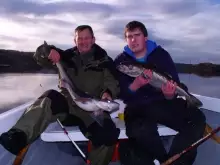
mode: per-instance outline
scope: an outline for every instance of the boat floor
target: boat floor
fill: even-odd
[[[51,143],[45,142],[40,139],[37,139],[30,147],[28,151],[22,164],[23,165],[62,165],[85,165],[85,163],[78,152],[71,143],[67,142]],[[15,156],[5,151],[1,145],[0,150],[0,154],[1,152],[0,159],[0,164],[3,165],[12,165],[13,162],[15,158]],[[84,153],[86,153],[86,147],[87,149],[86,143],[77,143]],[[109,164],[112,165],[119,165],[121,164],[117,162],[113,162]]]
[[[67,142],[51,143],[43,141],[39,138],[31,145],[22,165],[39,165],[37,164],[46,165],[84,165],[85,163],[81,158],[78,152],[71,143]],[[220,165],[220,145],[209,139],[209,140],[204,143],[198,147],[198,154],[194,165]],[[0,165],[11,165],[15,158],[15,156],[6,151],[1,145],[0,148]],[[212,111],[203,110],[207,117],[207,121],[211,126],[215,127],[220,124],[220,114]],[[168,150],[170,143],[172,140],[172,136],[168,137],[165,137],[164,144]],[[86,153],[87,146],[87,142],[78,142],[80,148]],[[120,162],[113,162],[109,165],[120,165]]]

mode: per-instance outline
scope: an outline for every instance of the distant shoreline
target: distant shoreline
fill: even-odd
[[[36,74],[34,73],[52,74],[56,74],[56,70],[42,68],[41,66],[37,64],[33,57],[34,52],[25,52],[13,50],[8,50],[0,49],[0,74],[11,73],[15,73],[15,74],[19,73],[23,74],[27,73],[31,73]],[[203,77],[207,77],[220,76],[220,64],[214,64],[210,63],[205,63],[193,64],[175,63],[178,73],[190,74],[194,74]]]
[[[175,63],[178,73],[194,74],[202,77],[207,77],[220,76],[220,65],[218,64],[207,63],[209,62],[205,63],[193,64],[187,64]]]

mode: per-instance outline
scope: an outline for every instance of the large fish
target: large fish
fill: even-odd
[[[102,100],[86,97],[81,97],[76,94],[72,89],[71,91],[71,85],[65,82],[66,79],[63,79],[63,87],[67,89],[69,92],[73,100],[76,104],[78,106],[84,110],[87,111],[91,112],[100,111],[100,110],[103,111],[112,112],[118,110],[120,104],[114,101],[110,100]],[[58,64],[57,64],[58,66],[60,65]]]
[[[145,66],[140,65],[142,64],[132,64],[129,62],[124,62],[117,66],[117,69],[121,72],[131,77],[136,77],[140,75],[142,75],[147,78],[149,78],[148,76],[144,74],[144,70],[146,69],[150,69],[152,72],[152,78],[149,83],[151,85],[157,89],[162,89],[162,85],[168,83],[166,82],[173,79],[168,75],[165,73],[157,71],[154,67],[150,66],[149,67],[145,65]],[[193,106],[200,107],[203,105],[201,101],[187,91],[185,90],[177,83],[176,92],[177,95],[185,97],[186,101],[187,101],[189,106]]]
[[[78,106],[84,110],[87,111],[92,112],[99,111],[103,111],[112,112],[118,110],[120,104],[114,101],[110,100],[100,100],[92,98],[87,98],[81,97],[76,94],[73,89],[75,88],[68,77],[61,63],[59,61],[56,65],[59,71],[63,87],[66,88],[72,98],[72,99],[76,104]],[[44,55],[49,54],[49,49],[48,45],[45,40],[43,45],[38,48],[43,50],[38,52],[45,52],[40,56],[43,57],[48,58]]]

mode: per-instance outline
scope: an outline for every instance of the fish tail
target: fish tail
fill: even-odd
[[[191,94],[190,95],[190,104],[194,106],[199,107],[203,106],[203,104],[198,98]]]

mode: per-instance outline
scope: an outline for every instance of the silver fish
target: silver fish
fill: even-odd
[[[103,110],[102,111],[112,112],[118,110],[120,104],[114,101],[108,100],[100,100],[92,98],[86,98],[80,97],[73,91],[74,87],[70,80],[69,79],[64,69],[63,68],[62,64],[59,61],[56,65],[59,71],[61,80],[62,80],[63,86],[63,87],[67,89],[69,93],[72,98],[72,99],[76,104],[78,106],[84,110],[87,111],[91,112]],[[44,49],[48,48],[46,41],[44,41]]]
[[[103,111],[111,112],[115,111],[119,109],[119,103],[116,102],[111,100],[100,100],[88,98],[78,98],[74,100],[78,106],[83,108],[84,110],[93,112],[94,111],[105,110]]]
[[[131,77],[136,77],[140,75],[142,75],[146,78],[150,78],[142,72],[146,69],[149,69],[144,67],[137,65],[128,64],[124,63],[126,64],[121,64],[117,66],[117,69],[121,72]],[[149,83],[149,84],[157,89],[161,90],[162,89],[162,85],[167,83],[168,80],[173,78],[166,78],[170,76],[158,72],[153,69],[149,68],[152,72],[152,78]],[[201,101],[194,96],[188,92],[186,91],[177,84],[176,90],[176,94],[177,94],[180,96],[185,97],[186,101],[187,101],[189,106],[195,106],[200,107],[203,105]]]

